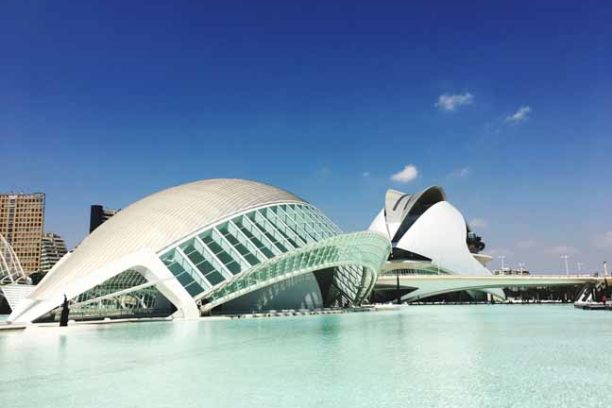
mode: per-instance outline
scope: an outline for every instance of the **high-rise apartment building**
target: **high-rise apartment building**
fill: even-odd
[[[17,193],[0,193],[0,232],[11,246],[19,259],[25,273],[28,274],[38,271],[40,266],[40,260],[44,223],[45,196],[44,193],[33,193],[29,194]]]
[[[120,210],[114,209],[106,208],[101,205],[91,205],[90,214],[90,228],[89,232],[92,232],[98,227],[118,212]]]
[[[64,240],[60,235],[52,233],[44,233],[42,240],[42,245],[40,265],[40,271],[44,273],[48,272],[67,252],[66,246]]]

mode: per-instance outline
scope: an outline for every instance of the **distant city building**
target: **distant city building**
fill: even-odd
[[[48,272],[67,252],[66,246],[64,240],[60,235],[52,233],[45,233],[42,240],[42,245],[40,267],[40,271],[44,273]]]
[[[0,233],[12,247],[20,262],[26,275],[28,275],[39,270],[44,221],[45,197],[44,193],[33,193],[29,194],[17,193],[0,193]]]
[[[90,227],[89,232],[91,233],[102,224],[116,214],[120,210],[116,209],[105,208],[101,205],[92,205],[90,209]]]

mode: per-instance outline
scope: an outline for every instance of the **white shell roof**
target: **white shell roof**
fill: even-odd
[[[100,226],[82,241],[80,245],[55,268],[50,271],[41,284],[49,289],[83,273],[89,273],[113,261],[145,248],[158,252],[191,233],[236,214],[274,203],[295,202],[304,203],[302,199],[286,191],[265,184],[247,180],[235,179],[209,179],[176,186],[148,196],[126,207]]]

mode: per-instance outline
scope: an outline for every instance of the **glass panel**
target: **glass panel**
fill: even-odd
[[[216,269],[214,267],[211,263],[204,259],[201,263],[197,264],[196,266],[205,276]]]
[[[240,265],[233,258],[218,242],[213,239],[212,235],[199,236],[202,240],[211,251],[224,265],[228,270],[234,274],[239,273],[241,269]]]
[[[195,282],[191,276],[187,273],[183,273],[176,276],[176,277],[181,284],[184,287],[191,284]]]
[[[176,276],[181,275],[179,274],[185,273],[185,269],[179,264],[175,262],[169,266],[169,270]]]
[[[277,230],[283,237],[286,240],[295,248],[301,247],[304,243],[304,241],[300,240],[298,236],[285,225],[279,218],[275,216],[276,217],[270,218],[273,224]]]
[[[272,251],[249,230],[250,229],[243,224],[241,219],[240,222],[240,230],[250,241],[254,243],[259,250],[264,253],[265,257],[272,258],[276,255]]]
[[[205,290],[199,286],[199,285],[195,283],[186,287],[187,292],[192,296],[195,296],[203,292]]]
[[[252,265],[259,263],[259,261],[256,256],[253,255],[243,244],[239,242],[237,238],[230,234],[228,230],[224,230],[226,231],[222,231],[223,235],[228,241],[232,245],[236,248],[245,259]]]
[[[269,259],[338,234],[340,230],[317,209],[305,204],[282,204],[252,211],[210,229],[180,245],[181,251],[174,249],[164,254],[161,258],[164,263],[191,294],[198,292],[219,284],[229,278],[229,274],[237,275]],[[307,266],[326,261],[332,262],[339,255],[325,247],[300,260],[294,258],[285,268],[294,267],[293,263],[302,263]],[[345,286],[361,276],[361,271],[354,268],[342,268],[337,274],[337,286]],[[246,275],[235,287],[247,286],[258,281],[258,277]],[[269,270],[265,273],[282,273]],[[283,266],[278,264],[275,269]]]
[[[205,259],[199,252],[195,251],[188,254],[187,255],[190,260],[191,260],[194,265],[197,265],[206,260]]]
[[[234,222],[230,221],[228,224],[228,229],[233,236],[237,238],[239,242],[247,248],[249,252],[253,254],[260,262],[264,261],[268,259],[265,254],[260,251],[256,246],[241,230]]]
[[[282,241],[282,235],[278,234],[278,233],[271,223],[259,212],[255,212],[250,215],[249,218],[254,227],[261,234],[267,239],[267,241],[277,248],[282,253],[286,253],[289,249],[286,244]]]
[[[206,278],[210,281],[213,286],[224,281],[226,279],[220,273],[215,271],[206,276]]]

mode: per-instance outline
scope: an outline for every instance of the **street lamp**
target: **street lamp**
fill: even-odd
[[[568,255],[564,255],[560,257],[564,259],[565,265],[566,275],[569,275],[569,271],[568,260],[569,256]]]

